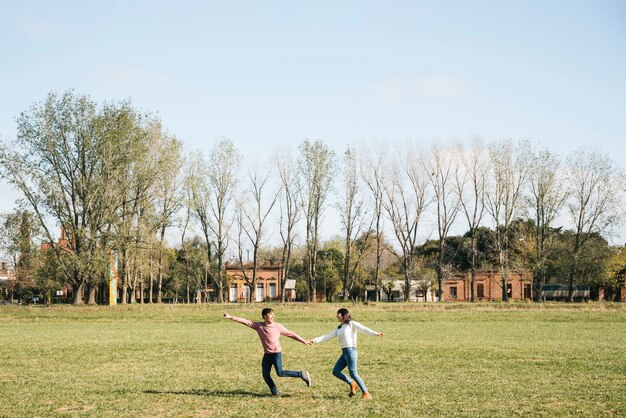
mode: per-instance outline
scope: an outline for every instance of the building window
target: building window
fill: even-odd
[[[257,284],[256,287],[256,302],[263,302],[264,300],[264,288],[263,284]]]
[[[457,287],[450,287],[450,298],[453,299],[457,299]]]
[[[236,285],[232,285],[229,290],[229,301],[232,302],[237,302],[238,297],[237,293],[238,293],[237,287]]]
[[[477,286],[477,297],[482,299],[483,298],[485,297],[484,292],[484,284],[482,283],[478,283]]]
[[[532,297],[531,294],[531,285],[529,284],[525,284],[524,287],[524,299],[529,299]]]

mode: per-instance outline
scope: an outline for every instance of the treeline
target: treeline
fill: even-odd
[[[60,287],[71,286],[76,304],[101,300],[113,253],[118,257],[120,302],[208,301],[206,289],[213,288],[216,302],[223,302],[229,285],[224,263],[249,264],[244,280],[254,289],[259,265],[266,261],[283,264],[281,282],[293,277],[305,299],[361,296],[367,285],[388,292],[392,282],[401,278],[408,290],[416,280],[422,289],[433,289],[443,301],[443,283],[456,272],[469,272],[472,280],[477,269],[499,269],[505,290],[509,271],[533,271],[535,298],[543,282],[568,283],[572,300],[575,285],[589,284],[611,290],[623,286],[626,258],[622,247],[609,247],[607,240],[623,214],[624,175],[608,155],[583,149],[564,158],[529,141],[480,141],[454,145],[406,143],[393,149],[386,145],[349,146],[340,156],[321,140],[302,140],[295,156],[287,152],[273,154],[270,162],[244,161],[232,141],[221,137],[207,150],[185,153],[181,141],[166,131],[157,117],[136,111],[128,102],[97,104],[88,97],[70,91],[60,95],[52,94],[17,117],[17,138],[0,146],[0,175],[23,195],[13,212],[2,216],[1,246],[15,273],[3,291],[11,298],[39,295],[49,300]],[[329,231],[324,221],[333,209],[341,224],[341,231]],[[280,237],[279,245],[268,247],[269,230]],[[166,237],[175,230],[179,244],[168,243]],[[322,236],[331,232],[333,238],[322,243]],[[55,239],[59,227],[64,239]]]

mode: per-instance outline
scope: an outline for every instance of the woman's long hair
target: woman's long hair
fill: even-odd
[[[341,314],[343,317],[343,321],[338,327],[338,328],[342,328],[340,327],[345,324],[349,324],[352,319],[348,309],[344,308],[340,308],[337,312],[337,314]]]

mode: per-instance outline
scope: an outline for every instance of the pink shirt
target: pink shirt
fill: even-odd
[[[302,343],[306,343],[306,340],[301,337],[297,334],[289,330],[282,325],[275,322],[269,325],[264,322],[253,322],[247,319],[238,317],[232,317],[233,320],[256,330],[259,336],[265,353],[277,353],[282,351],[279,341],[280,334],[286,336]]]

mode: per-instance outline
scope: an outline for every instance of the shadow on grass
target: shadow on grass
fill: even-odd
[[[272,394],[250,392],[243,390],[234,390],[230,391],[199,389],[193,390],[172,391],[154,390],[146,390],[143,392],[147,394],[168,395],[189,395],[196,396],[219,397],[253,397],[257,398],[272,397]],[[291,397],[287,394],[282,394],[281,397]]]

